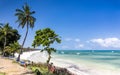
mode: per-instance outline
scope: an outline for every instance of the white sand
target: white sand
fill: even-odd
[[[87,65],[87,64],[83,62],[77,63],[71,60],[65,60],[58,58],[53,57],[51,61],[52,63],[53,61],[54,65],[59,67],[66,68],[71,72],[75,74],[76,75],[120,75],[120,70],[116,69],[112,69],[108,67],[110,66],[106,67],[108,68],[100,66],[92,64],[91,66],[91,64]],[[32,51],[30,52],[25,52],[21,55],[21,59],[25,60],[29,60],[37,63],[40,62],[45,63],[47,59],[47,53],[45,52],[41,53],[43,52],[37,51]],[[15,56],[17,57],[17,53]]]
[[[16,63],[12,63],[14,62],[11,60],[5,59],[7,58],[0,57],[0,62],[1,60],[0,65],[0,72],[2,72],[6,73],[6,75],[35,75],[33,73],[30,74],[30,72],[33,72],[32,71],[28,69],[23,67]],[[1,74],[0,73],[0,75],[1,75]]]

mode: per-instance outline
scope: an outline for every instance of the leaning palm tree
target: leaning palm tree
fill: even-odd
[[[26,40],[26,38],[28,34],[29,27],[32,28],[34,27],[34,24],[36,20],[37,19],[32,16],[35,12],[36,11],[30,11],[30,7],[26,4],[22,7],[22,11],[21,9],[16,9],[15,17],[16,15],[18,18],[19,19],[15,22],[19,22],[19,27],[20,25],[23,29],[26,25],[27,30],[26,31],[25,37],[22,44],[20,53],[19,54],[17,61],[18,60],[19,62],[20,58],[20,55],[22,52],[23,47]]]

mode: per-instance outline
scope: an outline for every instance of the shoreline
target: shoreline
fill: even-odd
[[[106,68],[107,67],[103,65],[103,66],[98,65],[94,64],[90,65],[92,64],[88,65],[85,65],[87,64],[82,61],[81,62],[80,64],[76,63],[70,61],[66,63],[60,63],[65,61],[62,60],[60,61],[61,60],[57,61],[54,61],[55,65],[61,67],[67,68],[68,70],[76,75],[82,74],[83,75],[120,75],[119,71],[120,73],[120,70],[116,69],[112,70],[114,69],[110,69],[108,68],[109,66]]]
[[[81,75],[79,74],[86,75],[120,75],[119,70],[113,70],[108,68],[104,68],[105,66],[104,65],[102,66],[97,65],[93,63],[89,65],[90,64],[85,65],[87,64],[83,61],[82,61],[79,63],[75,63],[75,62],[71,60],[72,61],[68,60],[70,61],[62,59],[53,57],[51,60],[52,64],[53,62],[55,66],[58,67],[65,68],[72,73],[76,75]],[[27,56],[27,54],[31,56],[28,56],[28,58],[25,58],[25,60],[27,60],[34,61],[40,63],[38,62],[45,63],[47,58],[46,53],[40,53],[40,51],[33,51],[35,52],[31,51],[33,52],[29,52],[22,55],[25,55]],[[22,56],[24,57],[26,56]]]

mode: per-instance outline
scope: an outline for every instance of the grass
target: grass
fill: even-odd
[[[35,72],[36,68],[37,69],[43,74],[41,75],[48,75],[48,69],[46,64],[33,64],[35,65],[31,65],[27,67],[31,69],[31,70]],[[53,75],[55,74],[49,73],[49,75]]]

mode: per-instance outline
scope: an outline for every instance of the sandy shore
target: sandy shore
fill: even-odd
[[[60,58],[53,57],[51,60],[51,62],[53,62],[55,66],[56,66],[68,69],[69,71],[76,75],[120,75],[120,70],[118,69],[112,69],[108,66],[109,67],[102,65],[100,65],[92,63],[88,63],[84,61],[78,62],[80,63],[75,63],[75,62],[71,60],[66,60],[68,59],[64,60]],[[21,56],[22,59],[27,60],[34,61],[35,62],[39,62],[37,63],[41,62],[45,63],[47,59],[47,55],[43,52],[42,54],[40,51],[34,51],[30,52],[24,52]]]
[[[107,68],[103,66],[99,66],[94,64],[94,65],[89,64],[91,65],[85,65],[87,64],[81,61],[81,63],[75,63],[72,61],[66,62],[66,59],[65,61],[61,59],[62,60],[58,59],[54,59],[51,61],[55,64],[53,65],[60,67],[65,68],[71,72],[72,73],[76,75],[120,75],[120,70],[116,69],[110,69],[108,66]]]
[[[7,74],[5,75],[34,75],[31,71],[26,68],[23,67],[16,63],[13,63],[13,61],[5,58],[0,57],[0,72],[3,72]]]

